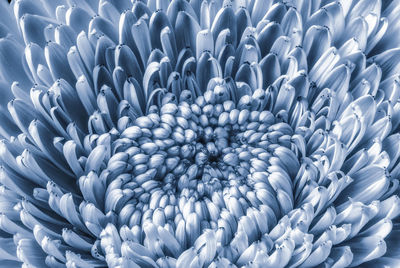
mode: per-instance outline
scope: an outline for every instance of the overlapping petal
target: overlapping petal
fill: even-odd
[[[179,0],[115,1],[15,0],[9,5],[0,1],[0,136],[0,264],[6,267],[210,267],[395,267],[400,266],[399,239],[400,114],[398,1],[265,1]]]

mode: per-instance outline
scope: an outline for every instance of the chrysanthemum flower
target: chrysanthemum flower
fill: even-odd
[[[262,0],[171,0],[18,0],[0,3],[0,164],[0,267],[7,267],[255,267],[400,267],[400,202],[398,197],[400,169],[400,23],[400,1],[360,0],[290,0],[286,1]]]

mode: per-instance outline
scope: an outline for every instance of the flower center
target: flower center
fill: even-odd
[[[300,149],[292,142],[293,129],[286,123],[280,122],[271,112],[264,110],[260,112],[246,105],[236,105],[230,100],[202,97],[194,101],[166,102],[160,108],[153,106],[149,114],[135,119],[132,125],[126,128],[114,145],[119,146],[115,153],[122,152],[127,154],[127,166],[124,172],[132,175],[124,188],[129,189],[135,193],[118,205],[115,212],[121,214],[126,203],[133,203],[138,211],[146,211],[143,215],[135,213],[120,224],[130,226],[143,226],[148,221],[163,227],[169,223],[176,232],[181,221],[193,224],[190,231],[185,231],[192,236],[181,241],[183,249],[192,246],[197,237],[206,229],[222,229],[221,214],[226,210],[239,222],[241,217],[247,214],[246,210],[256,208],[266,214],[273,213],[277,220],[291,210],[295,204],[292,192],[292,181],[299,168]],[[224,228],[222,241],[228,244],[239,227]],[[271,228],[277,223],[269,222],[257,229],[264,230],[268,224]],[[278,197],[268,196],[275,190]],[[107,166],[111,166],[113,159],[112,157]],[[277,198],[280,202],[271,202]],[[269,210],[262,205],[270,206]]]

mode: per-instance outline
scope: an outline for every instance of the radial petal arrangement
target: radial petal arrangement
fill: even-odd
[[[278,267],[400,267],[400,202],[399,198],[400,156],[400,1],[370,0],[212,0],[14,0],[10,3],[0,0],[0,267],[158,267],[163,268]]]

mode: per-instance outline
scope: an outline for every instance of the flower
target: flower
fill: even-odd
[[[130,1],[126,0],[75,1],[57,0],[14,0],[9,4],[0,1],[0,136],[0,263],[9,267],[149,267],[400,267],[400,201],[398,197],[400,169],[400,45],[399,2],[374,0],[275,1],[271,0],[171,0]]]

